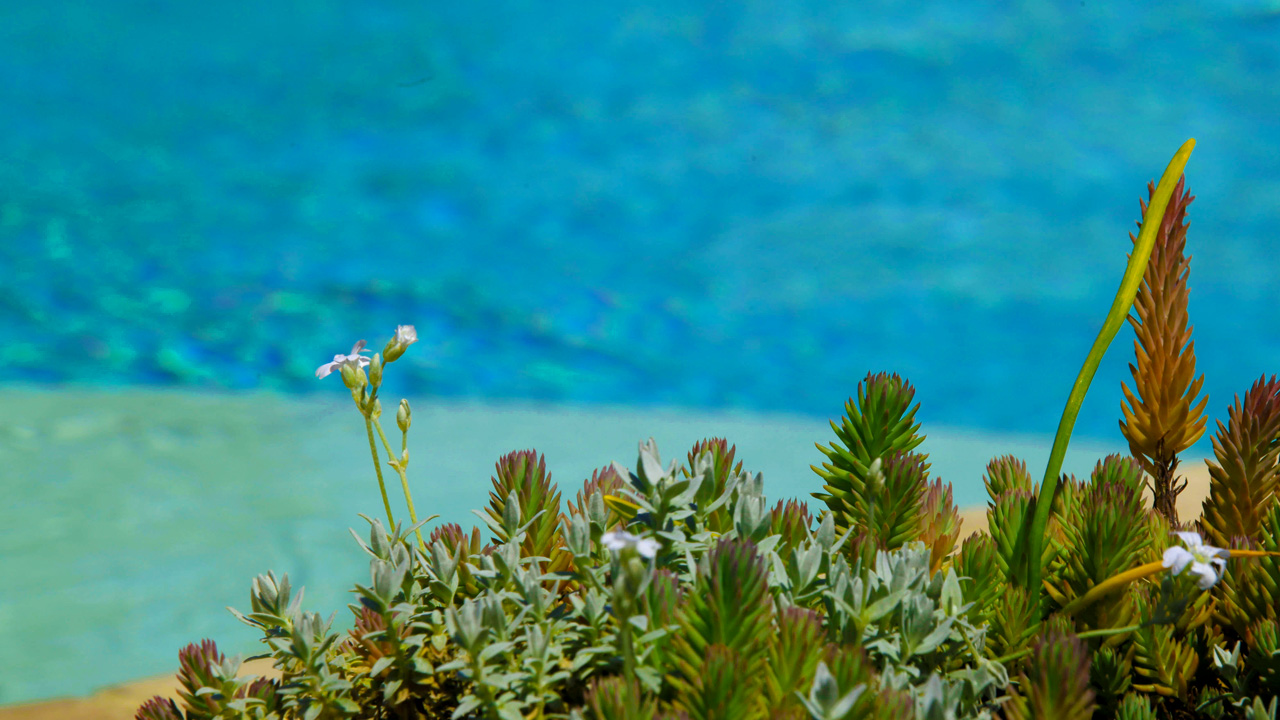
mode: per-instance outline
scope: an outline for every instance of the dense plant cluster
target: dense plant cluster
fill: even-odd
[[[662,465],[652,440],[641,447],[636,473],[616,464],[598,470],[566,508],[539,455],[531,451],[513,452],[498,461],[488,508],[477,513],[493,536],[483,547],[479,528],[467,535],[457,524],[440,525],[420,547],[404,527],[388,533],[379,520],[370,520],[371,583],[356,586],[355,627],[343,638],[316,614],[303,612],[286,579],[269,574],[256,578],[245,622],[262,631],[283,681],[235,679],[238,663],[221,657],[211,641],[182,651],[185,717],[566,717],[774,718],[915,717],[918,708],[941,717],[993,717],[994,700],[1009,681],[1003,667],[990,659],[985,631],[974,624],[956,571],[931,569],[931,548],[917,541],[878,553],[862,533],[847,530],[838,538],[832,513],[816,524],[803,505],[792,501],[767,506],[760,474],[745,474],[726,441],[712,438],[693,447],[684,465]],[[146,719],[184,717],[173,703],[156,698],[138,714]]]
[[[1044,479],[1035,483],[1022,460],[1007,455],[987,465],[988,528],[963,540],[950,486],[930,477],[911,384],[895,374],[868,374],[848,402],[820,468],[822,511],[816,518],[795,499],[768,505],[761,475],[744,472],[735,447],[719,437],[698,442],[683,460],[663,465],[653,440],[642,445],[633,470],[616,463],[597,469],[566,502],[535,450],[512,452],[497,461],[487,508],[475,512],[487,531],[447,523],[422,534],[406,481],[408,451],[393,452],[379,426],[381,372],[417,339],[411,326],[402,326],[380,356],[362,357],[363,342],[316,373],[340,372],[365,420],[372,447],[375,429],[403,484],[411,523],[395,523],[380,469],[376,472],[389,524],[369,518],[370,582],[355,587],[354,628],[344,633],[301,605],[286,576],[259,575],[242,621],[260,630],[280,679],[236,677],[241,661],[224,657],[209,639],[180,651],[180,702],[156,697],[138,709],[138,720],[237,718],[384,718],[788,720],[1022,718],[1236,718],[1277,720],[1280,689],[1280,382],[1263,377],[1233,404],[1213,440],[1210,493],[1198,521],[1178,521],[1178,455],[1202,436],[1206,422],[1187,316],[1186,209],[1181,172],[1192,145],[1189,140],[1149,196],[1122,289],[1067,404]],[[1058,473],[1074,418],[1099,359],[1126,316],[1137,332],[1133,390],[1124,385],[1121,428],[1132,454],[1100,459],[1086,480]],[[406,439],[412,413],[401,400],[396,422]]]

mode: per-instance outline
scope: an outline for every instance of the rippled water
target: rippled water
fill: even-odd
[[[1192,325],[1212,418],[1280,359],[1273,236],[1280,219],[1280,16],[1269,1],[1144,3],[868,3],[788,2],[438,3],[322,1],[188,3],[79,1],[6,9],[0,16],[0,356],[9,389],[0,430],[0,480],[14,499],[0,528],[0,703],[73,692],[173,666],[177,645],[204,635],[245,643],[221,605],[243,604],[251,575],[271,567],[309,578],[317,608],[338,609],[362,562],[344,529],[375,508],[358,426],[323,424],[351,409],[337,380],[316,381],[315,366],[364,337],[376,350],[399,323],[415,323],[421,340],[396,367],[389,392],[432,403],[485,402],[490,409],[436,461],[475,464],[451,470],[441,513],[468,522],[497,455],[533,442],[520,427],[560,416],[507,416],[492,403],[534,401],[562,413],[623,408],[639,419],[615,432],[612,449],[553,447],[570,433],[538,440],[571,482],[682,421],[649,413],[770,412],[761,441],[732,438],[783,482],[776,497],[812,492],[814,448],[867,371],[900,371],[916,385],[924,425],[1002,436],[942,446],[948,452],[1010,448],[1010,432],[1048,437],[1119,281],[1144,189],[1188,136],[1199,140],[1189,168]],[[1132,346],[1126,329],[1101,367],[1076,429],[1098,451],[1124,449],[1115,426]],[[950,465],[933,458],[961,502],[979,501],[980,452]],[[258,412],[203,399],[211,391],[268,393]],[[795,451],[760,446],[797,422]],[[671,451],[711,433],[685,428]],[[291,465],[272,444],[283,444],[306,462]]]

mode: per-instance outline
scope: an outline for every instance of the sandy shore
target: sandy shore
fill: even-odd
[[[0,708],[0,720],[131,720],[138,706],[154,695],[176,697],[178,686],[175,676],[164,676],[123,684],[102,690],[88,697],[40,702]],[[1209,481],[1207,470],[1202,460],[1186,462],[1179,472],[1189,481],[1186,490],[1180,495],[1178,505],[1179,517],[1184,519],[1198,516],[1202,502],[1207,497]],[[963,526],[962,537],[986,528],[985,507],[969,507],[961,511]],[[276,674],[267,659],[246,663],[241,674],[266,675]]]

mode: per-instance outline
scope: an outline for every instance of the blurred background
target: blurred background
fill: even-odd
[[[867,372],[898,371],[915,385],[934,474],[953,483],[958,505],[981,505],[985,461],[1013,451],[1039,476],[1068,391],[1115,295],[1146,189],[1189,136],[1199,143],[1188,166],[1191,321],[1211,419],[1224,419],[1232,397],[1280,366],[1276,232],[1280,220],[1280,7],[1267,0],[851,3],[805,0],[436,3],[338,0],[197,3],[62,1],[0,6],[0,514],[0,704],[86,693],[105,684],[173,671],[180,645],[212,636],[226,652],[257,653],[261,645],[223,607],[246,610],[252,576],[270,569],[308,587],[305,606],[348,626],[349,587],[368,580],[367,561],[347,532],[383,515],[362,420],[337,375],[317,381],[314,370],[364,337],[377,352],[400,324],[415,324],[420,341],[386,371],[384,428],[398,451],[394,403],[407,396],[415,407],[409,472],[419,513],[471,526],[502,453],[535,446],[569,500],[592,470],[616,460],[633,468],[639,441],[655,436],[665,463],[705,436],[727,437],[773,499],[819,492],[820,443]],[[1066,470],[1084,475],[1101,454],[1127,450],[1116,426],[1134,338],[1126,325],[1108,353],[1080,415]],[[1208,434],[1185,458],[1211,455]]]

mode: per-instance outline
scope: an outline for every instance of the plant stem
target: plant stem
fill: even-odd
[[[1092,630],[1079,633],[1077,637],[1081,639],[1085,639],[1095,637],[1102,637],[1136,631],[1142,627],[1142,624],[1135,624],[1119,628],[1108,628]],[[1002,664],[1024,657],[1032,653],[1034,649],[1029,648],[1003,656],[994,660],[994,662]]]
[[[624,664],[624,677],[630,682],[636,681],[635,668],[635,661],[629,616],[622,618],[622,625],[620,631],[620,641]]]
[[[400,477],[410,516],[411,525],[417,525],[417,519],[415,510],[407,480],[407,476],[403,465],[396,461],[394,466]],[[389,456],[394,457],[389,444],[379,423],[373,424],[377,429],[379,435]],[[416,528],[415,531],[420,546],[425,550],[425,545],[421,535],[420,528]],[[403,448],[407,443],[407,436],[402,442],[402,458],[403,456]]]
[[[1141,565],[1108,578],[1090,589],[1084,594],[1063,608],[1062,612],[1067,615],[1072,615],[1108,594],[1117,591],[1132,582],[1158,573],[1166,569],[1162,560]],[[1234,549],[1229,551],[1231,558],[1240,557],[1251,557],[1280,556],[1280,552],[1254,550]]]
[[[379,457],[374,440],[371,415],[366,415],[366,423],[367,433],[376,473],[389,524],[393,532],[395,526],[383,477],[380,466]]]
[[[1183,171],[1195,144],[1195,139],[1188,139],[1176,152],[1166,169],[1151,200],[1126,270],[1110,311],[1073,386],[1060,421],[1039,493],[1034,503],[1034,515],[1028,515],[1019,532],[1015,547],[1015,566],[1025,567],[1026,589],[1034,603],[1036,620],[1043,618],[1042,580],[1042,561],[1046,529],[1052,504],[1058,485],[1058,477],[1076,418],[1092,379],[1107,349],[1130,311],[1149,261],[1156,236],[1175,185]]]

